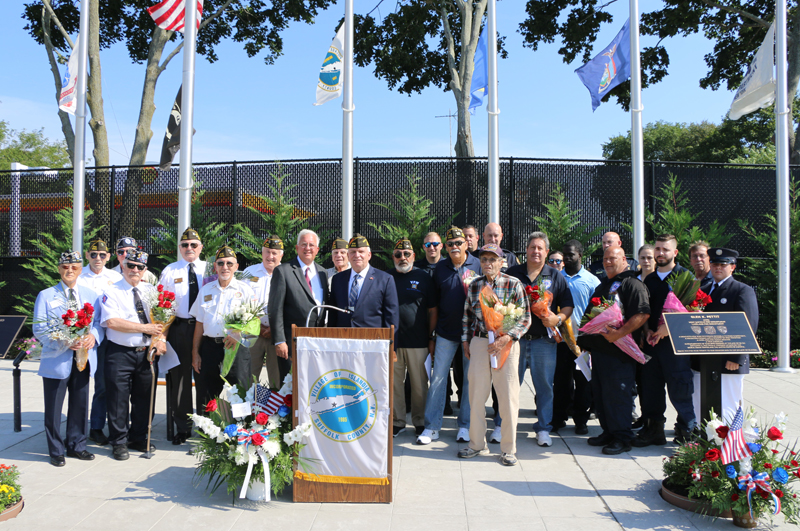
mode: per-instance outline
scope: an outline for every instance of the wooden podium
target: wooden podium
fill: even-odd
[[[392,463],[393,443],[392,422],[393,400],[393,366],[395,358],[394,349],[394,327],[390,328],[305,328],[292,325],[292,332],[292,383],[293,387],[292,416],[293,428],[298,424],[298,376],[303,369],[297,365],[297,338],[302,337],[366,340],[388,340],[390,345],[388,353],[388,391],[389,419],[386,437],[388,442],[387,469],[388,485],[373,485],[311,481],[295,476],[293,484],[293,502],[312,502],[385,503],[392,503]]]

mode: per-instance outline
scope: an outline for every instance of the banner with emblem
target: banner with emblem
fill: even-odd
[[[300,457],[309,460],[311,471],[318,481],[382,485],[388,483],[388,434],[390,418],[389,357],[390,342],[386,340],[371,340],[297,337],[297,404],[298,424],[309,423],[313,426],[306,446],[300,451]]]
[[[342,23],[334,39],[329,48],[320,70],[316,92],[316,99],[315,106],[321,105],[330,100],[341,96],[343,84],[342,80],[343,68],[344,38],[345,24]]]

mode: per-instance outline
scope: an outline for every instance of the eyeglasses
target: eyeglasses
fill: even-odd
[[[134,249],[132,248],[122,248],[124,249],[119,249],[115,252],[118,256],[122,256],[126,254],[128,250]]]
[[[500,261],[500,259],[496,257],[480,257],[480,262],[483,263],[495,263]]]
[[[556,264],[560,265],[562,263],[562,259],[550,259],[547,261],[551,264]]]
[[[191,243],[181,243],[181,247],[185,249],[189,248],[190,246],[192,249],[196,249],[198,248],[200,244],[193,242]]]
[[[108,256],[107,253],[101,252],[93,252],[89,255],[91,259],[98,259],[96,258],[104,259]]]
[[[453,242],[448,241],[446,244],[447,247],[459,247],[465,244],[465,241],[451,241]]]
[[[82,265],[72,264],[63,264],[59,266],[65,271],[77,271],[82,269]]]
[[[442,244],[440,243],[442,242],[425,242],[424,245],[425,248],[431,248],[431,247],[435,248]]]
[[[216,266],[220,268],[226,268],[224,267],[230,268],[234,267],[236,264],[236,262],[230,261],[216,261]]]
[[[144,271],[146,267],[145,265],[131,263],[127,261],[126,266],[129,270],[137,269],[140,271]]]
[[[398,251],[394,253],[394,258],[398,259],[403,258],[409,258],[414,254],[410,251]]]

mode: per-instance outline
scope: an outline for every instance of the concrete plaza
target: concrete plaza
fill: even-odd
[[[491,445],[492,455],[463,461],[456,457],[455,418],[446,417],[441,439],[428,446],[415,446],[413,428],[394,439],[393,504],[293,504],[290,489],[269,504],[236,499],[221,491],[209,497],[202,483],[195,488],[192,483],[196,462],[185,444],[177,447],[165,440],[165,387],[158,387],[153,435],[157,450],[152,460],[142,459],[135,451],[125,463],[112,460],[110,446],[99,447],[90,443],[88,450],[96,454],[96,460],[84,462],[68,458],[64,468],[50,466],[43,428],[43,396],[37,361],[22,364],[22,433],[13,432],[12,361],[1,360],[0,373],[0,462],[19,466],[26,507],[17,518],[0,525],[3,529],[108,530],[253,529],[310,530],[345,529],[349,531],[393,529],[477,530],[580,531],[675,529],[684,530],[734,529],[731,520],[714,520],[689,513],[665,503],[659,496],[662,457],[670,454],[674,446],[641,448],[615,457],[602,456],[600,449],[588,446],[585,439],[601,432],[598,423],[591,420],[589,436],[576,436],[571,423],[553,438],[553,447],[539,448],[531,432],[534,402],[529,375],[522,387],[517,467],[505,467],[498,464],[499,445]],[[791,444],[800,434],[800,374],[779,374],[765,370],[753,370],[745,381],[745,401],[756,408],[761,419],[768,420],[780,410],[789,415],[784,443]],[[789,529],[780,516],[776,519],[777,529]],[[673,425],[675,413],[669,410],[667,426]]]

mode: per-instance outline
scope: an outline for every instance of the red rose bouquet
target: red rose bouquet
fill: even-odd
[[[543,319],[554,315],[550,308],[553,298],[553,294],[545,289],[542,284],[532,285],[526,286],[525,291],[529,298],[529,304],[531,313],[540,319]],[[549,334],[558,342],[562,341],[561,332],[555,327],[548,327]]]
[[[148,306],[150,309],[150,314],[151,322],[157,324],[163,324],[163,329],[162,334],[152,339],[152,344],[158,341],[166,341],[167,331],[177,316],[177,304],[175,300],[175,293],[164,290],[163,285],[159,284],[156,291],[148,291],[146,295]]]
[[[91,333],[91,328],[94,318],[94,307],[89,303],[85,303],[82,307],[78,307],[74,302],[67,301],[67,311],[61,315],[56,314],[48,315],[46,332],[49,338],[60,343],[62,350],[69,348],[77,341],[82,340],[87,334]],[[85,370],[88,360],[88,350],[84,348],[78,348],[75,352],[77,368],[81,371]]]

